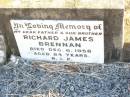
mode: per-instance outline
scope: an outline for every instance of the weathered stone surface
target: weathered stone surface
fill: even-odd
[[[125,4],[125,11],[124,24],[124,45],[123,49],[124,47],[123,53],[123,57],[124,61],[128,61],[126,62],[130,61],[130,8],[129,3],[130,5],[130,0],[124,0],[126,1]]]
[[[123,10],[124,4],[123,6],[124,0],[114,0],[114,2],[111,0],[97,0],[99,1],[95,0],[32,0],[34,1],[26,0],[0,0],[0,5],[1,3],[0,7],[5,8],[95,8],[93,9],[97,8],[101,8],[100,9],[104,8],[108,9],[110,8],[111,10],[111,8],[116,9],[120,9],[122,8]]]
[[[0,64],[3,64],[6,60],[6,46],[4,37],[2,32],[0,30]]]
[[[121,59],[122,44],[123,28],[123,9],[0,9],[0,22],[1,20],[2,24],[0,24],[0,29],[5,33],[7,41],[8,51],[8,55],[10,55],[12,53],[18,55],[19,55],[19,53],[14,36],[12,32],[13,32],[11,28],[10,21],[12,19],[26,19],[26,20],[30,19],[34,19],[51,20],[103,20],[104,22],[104,35],[105,53],[105,62],[118,61]]]
[[[129,88],[130,84],[130,67],[129,65],[125,63],[105,64],[72,64],[71,66],[68,64],[63,64],[58,67],[59,64],[53,64],[53,65],[49,63],[38,63],[37,61],[37,64],[28,60],[25,60],[18,57],[13,57],[10,62],[6,65],[0,67],[0,97],[36,97],[34,96],[41,97],[128,97],[130,96],[130,92]]]

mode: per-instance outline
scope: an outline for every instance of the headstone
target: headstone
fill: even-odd
[[[20,55],[21,57],[36,60],[52,61],[61,62],[68,62],[91,63],[100,63],[116,61],[120,61],[122,57],[123,35],[123,17],[124,9],[123,0],[116,0],[113,2],[110,0],[93,0],[89,1],[85,0],[50,0],[52,1],[46,0],[44,2],[40,0],[36,3],[35,0],[32,2],[23,2],[21,1],[18,3],[22,5],[14,5],[13,0],[9,5],[5,6],[11,9],[0,9],[0,21],[2,22],[1,27],[2,32],[6,32],[7,46],[8,50],[7,53],[8,55],[12,54],[16,55]],[[56,2],[60,2],[59,4]]]
[[[104,30],[103,21],[90,21],[70,20],[10,20],[13,31],[18,47],[20,54],[23,58],[37,60],[54,61],[75,62],[90,63],[94,63],[98,62],[100,63],[104,63]]]

